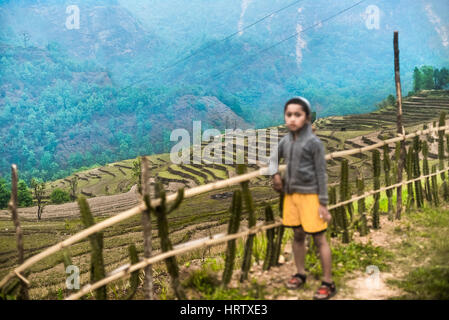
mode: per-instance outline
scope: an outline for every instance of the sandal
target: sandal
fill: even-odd
[[[313,297],[314,300],[325,300],[329,299],[334,296],[337,292],[337,290],[334,282],[330,283],[323,281],[322,281],[321,285],[316,292]]]
[[[307,275],[298,273],[294,275],[293,275],[286,285],[288,289],[297,289],[304,285],[306,281],[306,276]]]

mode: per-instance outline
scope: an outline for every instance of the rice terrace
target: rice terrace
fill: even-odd
[[[184,15],[185,0],[162,2],[91,0],[82,5],[62,5],[50,0],[35,4],[5,1],[0,7],[0,62],[0,300],[310,300],[322,282],[324,260],[315,236],[306,234],[305,270],[308,278],[297,291],[285,285],[296,269],[294,229],[283,225],[285,191],[278,192],[268,167],[279,141],[293,132],[286,120],[287,98],[303,96],[311,100],[311,129],[324,146],[329,200],[326,206],[332,217],[324,231],[332,256],[332,278],[339,292],[331,300],[449,300],[449,75],[447,35],[441,25],[447,5],[437,0],[409,6],[407,13],[429,30],[426,40],[389,4],[344,1],[338,4],[300,1],[218,3],[206,5],[199,0],[190,1],[191,15]],[[186,149],[188,162],[174,163],[173,132],[181,128],[188,135],[194,121],[201,121],[204,130],[215,129],[214,141],[220,143],[220,162],[204,157],[198,163],[194,156],[210,149],[211,141],[203,141]],[[260,133],[257,143],[251,147],[245,129]],[[288,163],[281,161],[279,171],[283,178],[288,173]],[[63,23],[48,23],[49,17],[58,17],[63,10]],[[409,45],[426,41],[421,52]],[[378,11],[382,12],[379,26],[375,27]],[[399,57],[399,34],[401,38],[401,61]],[[274,145],[269,135],[277,134]]]

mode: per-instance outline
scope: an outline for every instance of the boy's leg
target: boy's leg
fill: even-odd
[[[332,263],[331,260],[331,251],[328,243],[326,237],[325,232],[321,232],[323,233],[313,235],[314,239],[314,241],[319,250],[320,258],[322,266],[323,272],[323,280],[326,282],[331,283],[332,281],[331,268]]]
[[[297,270],[297,272],[301,274],[305,274],[305,267],[304,269],[305,262],[305,258],[306,250],[305,241],[306,235],[302,227],[300,226],[301,227],[293,228],[294,232],[294,236],[292,246],[292,250]]]

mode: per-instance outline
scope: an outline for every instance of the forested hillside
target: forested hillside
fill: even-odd
[[[2,156],[0,160],[0,173],[7,175],[11,162],[19,164],[22,178],[28,181],[33,177],[38,177],[46,180],[65,177],[70,174],[72,169],[87,165],[104,164],[119,159],[134,157],[140,154],[161,153],[169,147],[170,131],[194,120],[203,120],[203,128],[211,127],[223,129],[226,121],[244,128],[248,126],[244,120],[216,97],[208,97],[198,88],[161,87],[156,89],[119,88],[113,84],[107,71],[93,63],[76,61],[69,58],[58,45],[53,44],[44,49],[32,47],[24,48],[1,45],[0,102],[0,135],[2,143]],[[232,101],[227,104],[233,106]]]

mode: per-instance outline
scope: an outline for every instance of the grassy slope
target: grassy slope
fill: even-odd
[[[449,233],[449,210],[446,204],[445,209],[439,209],[430,208],[423,210],[414,212],[409,215],[405,224],[394,229],[394,232],[401,235],[403,240],[395,253],[395,263],[402,267],[406,275],[402,278],[398,279],[391,279],[389,283],[400,288],[405,292],[395,299],[438,299],[449,300],[449,243],[446,238]]]

